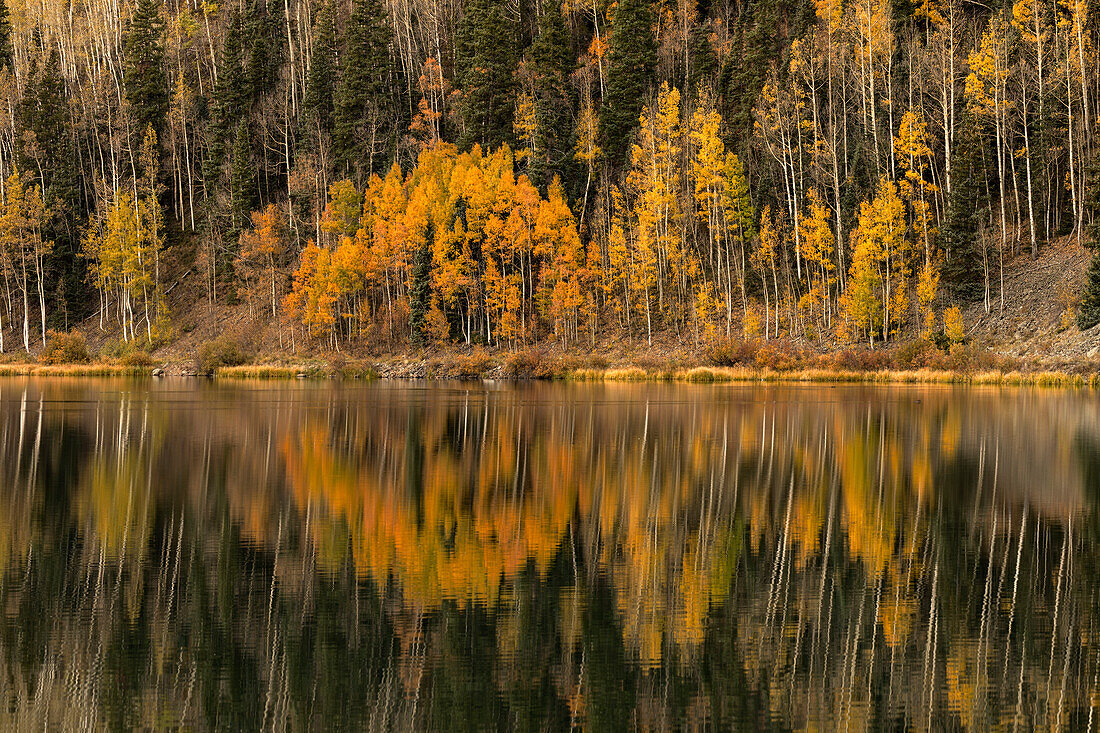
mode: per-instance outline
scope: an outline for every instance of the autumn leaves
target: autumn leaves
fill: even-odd
[[[347,338],[394,344],[425,339],[434,343],[454,339],[513,345],[532,341],[538,333],[549,332],[566,341],[579,337],[588,265],[573,216],[556,181],[542,197],[525,176],[515,176],[512,151],[505,146],[487,155],[478,147],[460,155],[451,144],[435,144],[420,154],[416,167],[405,176],[395,164],[384,177],[372,176],[363,195],[347,180],[333,184],[322,220],[322,241],[308,243],[285,304],[287,314],[313,336],[327,338],[335,349]],[[417,334],[410,331],[410,312],[422,312]],[[427,257],[428,267],[416,267],[417,259]]]
[[[455,341],[516,347],[549,338],[569,346],[616,328],[651,340],[662,328],[698,342],[723,337],[827,334],[875,343],[902,329],[914,317],[922,334],[935,328],[933,305],[940,274],[929,241],[934,235],[928,197],[937,190],[924,176],[930,152],[924,125],[912,112],[904,116],[893,148],[903,174],[897,183],[884,176],[874,197],[862,204],[851,237],[851,267],[846,274],[838,265],[836,218],[824,195],[811,188],[796,226],[767,204],[758,218],[740,158],[725,148],[722,117],[705,96],[689,112],[681,109],[681,93],[665,84],[641,114],[627,172],[597,203],[593,225],[583,238],[560,185],[555,180],[543,196],[515,164],[529,154],[528,149],[460,152],[445,142],[428,145],[407,174],[394,164],[384,177],[373,175],[362,193],[347,179],[331,185],[320,225],[320,238],[306,245],[282,310],[296,327],[338,349],[349,340],[377,347]],[[286,249],[281,213],[272,206],[253,216],[253,228],[242,235],[238,267],[252,293],[262,286],[274,317],[279,314],[280,286],[276,263]],[[912,279],[918,278],[916,301],[909,298]]]

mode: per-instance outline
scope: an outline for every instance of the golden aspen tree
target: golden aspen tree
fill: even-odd
[[[999,250],[1000,276],[1000,308],[1004,307],[1003,268],[1004,252],[1008,245],[1008,226],[1006,208],[1006,181],[1005,158],[1011,151],[1007,151],[1008,123],[1008,113],[1012,103],[1007,99],[1007,80],[1009,75],[1010,51],[1008,24],[1002,16],[998,14],[992,16],[980,42],[980,47],[969,55],[970,74],[966,78],[965,90],[968,111],[976,117],[989,120],[994,124],[999,195],[1001,242]]]
[[[520,93],[516,101],[513,123],[513,130],[517,139],[520,143],[515,152],[516,162],[529,167],[535,144],[535,137],[538,131],[538,123],[536,117],[536,108],[534,98],[526,91]]]
[[[943,313],[944,332],[948,339],[954,343],[962,343],[965,339],[965,328],[961,310],[956,306],[949,306]]]
[[[765,319],[764,332],[765,340],[773,335],[778,336],[780,312],[778,279],[776,272],[781,239],[779,227],[772,214],[770,205],[766,205],[761,214],[758,244],[750,256],[750,263],[757,272],[761,280],[763,290]],[[771,327],[770,308],[772,300],[775,305],[775,318],[774,331]],[[768,277],[770,273],[772,277],[771,295],[769,297],[769,288]]]
[[[159,301],[163,296],[156,284],[153,270],[155,258],[153,252],[160,245],[155,226],[149,223],[156,216],[148,209],[148,203],[135,199],[128,187],[115,191],[102,219],[92,218],[83,240],[83,255],[93,261],[89,276],[103,296],[102,307],[105,313],[109,307],[112,294],[116,304],[116,316],[122,331],[123,340],[130,341],[137,337],[136,327],[139,320],[135,314],[135,307],[144,311],[146,336],[151,342],[154,337],[152,313],[164,311]]]
[[[548,190],[548,198],[540,204],[534,236],[536,241],[535,251],[544,260],[540,286],[540,311],[551,326],[552,331],[566,346],[579,338],[585,301],[585,289],[590,283],[587,254],[578,234],[574,217],[567,205],[560,181],[556,176]]]
[[[920,272],[917,287],[918,320],[921,338],[928,338],[936,329],[936,317],[933,309],[940,279],[940,272],[938,264],[934,262],[925,261]]]
[[[294,276],[291,292],[285,297],[284,304],[288,315],[301,321],[311,334],[315,335],[323,331],[332,329],[336,322],[335,304],[336,300],[335,290],[333,286],[331,254],[327,249],[319,247],[311,240],[302,251],[298,268]]]
[[[679,202],[681,135],[679,112],[680,96],[678,90],[663,83],[654,106],[647,105],[641,114],[638,138],[632,149],[632,168],[628,179],[634,198],[634,217],[638,231],[632,265],[635,293],[641,295],[646,315],[648,339],[652,342],[652,318],[651,291],[656,286],[658,312],[663,316],[667,307],[674,305],[669,297],[666,304],[666,284],[673,286],[681,304],[687,296],[687,269],[684,259],[682,222]]]
[[[596,108],[589,94],[584,99],[578,114],[575,133],[576,141],[573,157],[585,166],[586,176],[585,189],[580,216],[582,222],[587,211],[587,203],[594,170],[601,152],[597,143],[598,123]]]
[[[321,217],[321,230],[335,239],[333,244],[337,244],[344,238],[353,238],[358,230],[363,208],[362,198],[352,181],[345,179],[333,183],[329,189],[327,203]]]
[[[249,291],[252,295],[261,284],[261,273],[266,276],[266,288],[269,292],[272,318],[277,318],[278,295],[278,264],[286,249],[287,245],[286,224],[282,209],[275,204],[270,204],[262,211],[252,213],[252,229],[242,232],[237,264],[241,278],[250,286]]]
[[[1036,217],[1032,165],[1033,154],[1032,145],[1030,94],[1034,91],[1038,120],[1045,120],[1046,80],[1044,71],[1049,35],[1046,3],[1042,0],[1016,0],[1012,7],[1012,24],[1019,33],[1024,46],[1032,53],[1033,64],[1016,64],[1020,74],[1021,112],[1027,194],[1029,231],[1032,257],[1038,257]]]
[[[720,136],[721,117],[709,100],[705,99],[700,102],[690,121],[690,137],[693,147],[691,170],[696,202],[696,216],[705,223],[708,246],[706,253],[714,281],[723,289],[724,295],[727,337],[730,332],[732,324],[733,280],[731,273],[733,267],[729,260],[730,249],[727,245],[728,225],[726,218],[726,158],[725,147]]]
[[[726,261],[734,266],[726,271],[727,280],[731,279],[735,273],[740,287],[743,316],[748,318],[749,310],[747,288],[747,277],[749,266],[747,256],[749,244],[756,235],[756,214],[751,199],[747,180],[742,162],[736,154],[727,151],[725,158],[724,171],[725,182],[723,195],[724,225],[727,233],[725,239],[727,250]],[[732,285],[727,282],[727,287],[732,289]]]
[[[909,110],[902,117],[897,135],[894,139],[894,153],[905,172],[898,184],[899,191],[910,207],[912,227],[916,236],[923,244],[925,264],[932,261],[931,241],[935,235],[931,207],[928,197],[938,191],[937,187],[925,177],[932,156],[926,123],[919,119],[915,110]]]
[[[873,200],[861,202],[857,226],[853,231],[853,256],[847,289],[841,298],[841,308],[844,315],[844,334],[851,337],[864,333],[873,347],[876,332],[881,330],[883,341],[888,340],[891,326],[901,322],[907,301],[906,285],[910,272],[907,257],[905,210],[895,184],[887,178],[882,178]]]
[[[6,180],[6,195],[0,210],[0,248],[9,253],[22,299],[22,334],[24,349],[30,351],[31,300],[34,295],[38,301],[42,344],[45,345],[46,319],[44,288],[44,261],[53,245],[42,237],[42,230],[47,214],[39,185],[29,185],[29,179],[16,170]]]
[[[840,306],[843,317],[841,324],[840,335],[854,340],[863,334],[873,348],[876,332],[882,328],[882,310],[880,296],[881,277],[878,247],[873,234],[875,226],[873,207],[865,201],[860,204],[859,223],[852,233],[852,256],[850,270],[847,281],[847,287],[840,297]]]
[[[803,215],[800,225],[802,230],[800,241],[803,259],[806,264],[806,275],[808,283],[807,294],[802,297],[814,306],[822,329],[831,326],[831,307],[832,291],[835,280],[833,273],[835,269],[834,256],[834,235],[830,225],[831,213],[816,189],[811,189],[808,195],[807,211]]]

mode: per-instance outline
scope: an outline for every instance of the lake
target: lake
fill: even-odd
[[[328,383],[5,379],[0,382],[0,680],[3,729],[394,730],[853,729],[1093,729],[1100,695],[1100,398],[1090,391],[946,387]]]

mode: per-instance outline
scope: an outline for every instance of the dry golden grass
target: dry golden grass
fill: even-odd
[[[272,365],[245,365],[241,366],[221,367],[215,370],[214,374],[215,378],[234,379],[290,380],[297,377],[303,370],[297,367]]]
[[[108,364],[40,365],[42,364],[0,364],[0,376],[96,377],[141,376],[149,376],[152,372],[152,367]]]
[[[995,371],[972,373],[928,369],[856,371],[814,368],[783,371],[742,367],[697,367],[674,372],[645,370],[633,367],[604,370],[581,369],[571,372],[569,378],[576,381],[672,381],[703,384],[710,383],[852,383],[875,384],[963,384],[1001,386],[1082,387],[1100,387],[1100,375],[1085,376],[1058,372],[1043,372]]]

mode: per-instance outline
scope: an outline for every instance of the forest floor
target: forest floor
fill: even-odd
[[[506,351],[459,346],[443,350],[415,349],[396,353],[355,348],[343,353],[303,349],[300,341],[293,349],[285,330],[264,306],[238,302],[209,305],[194,240],[178,240],[164,258],[168,305],[175,333],[172,339],[153,353],[153,360],[170,374],[195,373],[195,359],[204,344],[219,339],[242,345],[250,361],[273,369],[239,369],[239,376],[273,376],[331,374],[353,363],[356,372],[395,378],[466,376],[505,377],[519,374],[549,376],[572,372],[595,372],[636,368],[650,375],[680,373],[714,362],[707,346],[696,344],[691,334],[655,333],[654,342],[620,335],[599,338],[595,345],[564,351],[558,345],[540,347],[518,356]],[[964,307],[964,319],[971,344],[1006,360],[1003,368],[1031,372],[1056,371],[1080,374],[1100,371],[1100,326],[1085,332],[1076,329],[1068,306],[1078,294],[1088,259],[1086,251],[1073,239],[1062,239],[1042,247],[1038,261],[1023,253],[1004,262],[1004,305],[997,294],[1000,273],[994,272],[993,292],[988,312],[983,301]],[[789,370],[814,370],[828,361],[821,356],[841,347],[835,343],[793,344],[803,352],[802,363],[792,365]],[[91,353],[100,353],[119,334],[100,330],[97,319],[82,325]],[[876,371],[884,366],[855,366],[856,371]],[[835,367],[847,375],[852,370],[842,363]],[[889,369],[906,369],[906,365],[889,365]]]

